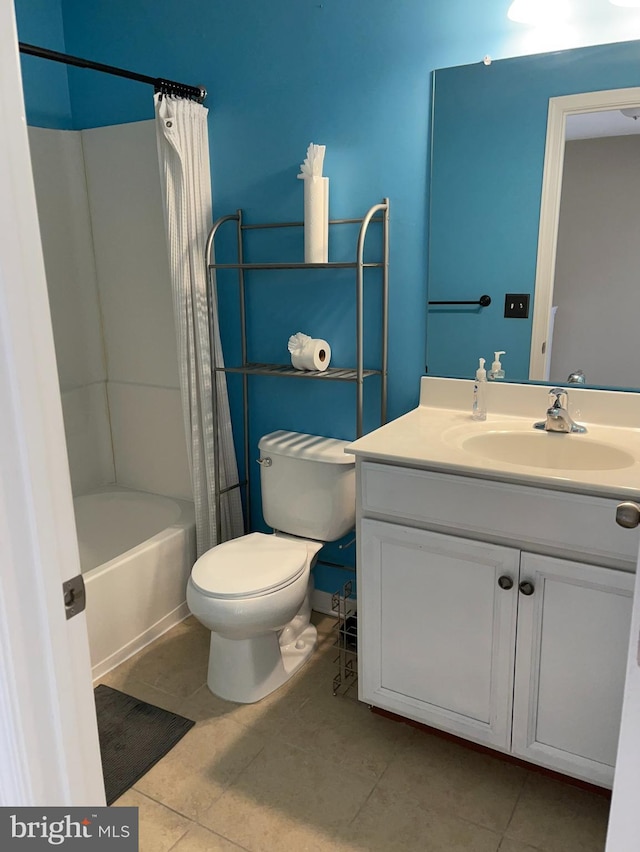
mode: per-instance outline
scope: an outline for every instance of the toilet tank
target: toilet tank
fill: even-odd
[[[279,430],[262,437],[259,442],[261,465],[262,510],[265,522],[274,529],[297,536],[323,541],[333,541],[340,538],[353,528],[355,521],[355,457],[343,451],[349,442],[331,438]]]

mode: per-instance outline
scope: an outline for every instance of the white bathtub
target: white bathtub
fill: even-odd
[[[195,529],[193,503],[110,486],[95,493],[76,497],[74,502],[81,563],[87,594],[87,619],[93,676],[97,679],[189,615],[185,600],[187,582],[195,557]]]

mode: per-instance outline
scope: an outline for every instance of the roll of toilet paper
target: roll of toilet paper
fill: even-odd
[[[331,349],[326,340],[309,338],[302,347],[291,353],[291,361],[294,368],[300,370],[325,371],[329,366],[331,355]]]
[[[304,257],[305,263],[328,263],[328,241],[329,179],[325,177],[304,178]]]

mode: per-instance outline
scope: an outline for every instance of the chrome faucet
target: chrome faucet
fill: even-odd
[[[567,377],[567,383],[586,384],[586,377],[583,370],[580,369],[573,372]]]
[[[544,430],[549,432],[572,433],[584,433],[587,431],[585,427],[574,422],[568,412],[568,391],[562,388],[552,388],[549,392],[551,402],[547,411],[546,420],[534,423],[534,428]],[[564,397],[564,405],[561,399]]]

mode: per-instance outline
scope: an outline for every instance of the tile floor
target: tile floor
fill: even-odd
[[[103,678],[101,682],[197,721],[190,733],[115,804],[139,806],[141,852],[336,852],[340,849],[355,852],[499,852],[603,852],[608,810],[608,799],[471,750],[418,729],[376,715],[352,698],[332,696],[333,655],[332,618],[314,614],[321,645],[313,660],[284,687],[256,705],[235,705],[212,696],[205,685],[209,634],[191,617]]]

